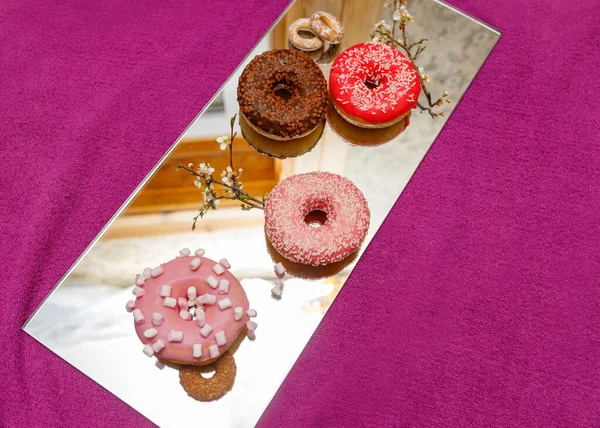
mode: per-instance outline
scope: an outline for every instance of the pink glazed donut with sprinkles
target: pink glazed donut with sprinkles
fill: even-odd
[[[418,72],[409,60],[397,49],[383,43],[369,42],[355,45],[342,52],[336,59],[332,65],[329,81],[331,96],[334,106],[341,116],[349,122],[357,126],[365,128],[382,128],[390,126],[402,120],[417,104],[421,89]]]
[[[310,172],[291,176],[278,183],[269,194],[265,207],[265,222],[266,234],[274,249],[285,258],[293,262],[314,266],[326,265],[340,261],[359,249],[367,234],[370,221],[370,213],[367,202],[360,190],[349,180],[339,175],[328,172]],[[325,213],[325,220],[321,223],[306,220],[315,212]]]
[[[249,317],[256,315],[256,311],[249,310],[249,303],[245,292],[237,278],[228,270],[229,264],[225,258],[218,263],[203,256],[204,250],[197,250],[193,256],[189,249],[182,249],[178,257],[153,269],[146,268],[142,274],[136,277],[136,286],[132,292],[136,297],[135,302],[131,301],[126,305],[127,310],[133,314],[136,333],[144,345],[143,351],[148,357],[152,356],[175,363],[201,366],[215,361],[230,347],[245,326],[253,332],[257,325]]]

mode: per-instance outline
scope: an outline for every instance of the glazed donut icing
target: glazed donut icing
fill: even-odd
[[[289,28],[288,34],[289,42],[296,48],[307,51],[314,51],[322,48],[324,43],[321,39],[317,37],[307,38],[301,37],[298,32],[303,30],[314,35],[310,18],[300,18],[292,23]]]
[[[421,89],[419,79],[419,74],[410,61],[397,49],[383,43],[369,42],[355,45],[345,50],[337,57],[332,66],[329,82],[332,99],[337,110],[345,117],[349,115],[367,123],[376,124],[394,123],[399,120],[409,111],[416,106]]]
[[[339,20],[332,15],[323,11],[312,14],[310,21],[312,29],[317,36],[328,43],[337,44],[343,39],[345,32],[344,28]]]
[[[347,179],[339,175],[327,172],[312,172],[291,176],[278,183],[270,193],[265,205],[265,225],[267,237],[276,251],[290,261],[314,266],[325,265],[342,260],[358,249],[366,236],[369,227],[370,213],[367,202],[360,190]],[[314,211],[323,211],[326,215],[326,221],[319,227],[313,227],[305,221],[307,215]]]
[[[138,292],[132,309],[136,333],[144,345],[144,353],[149,356],[155,355],[161,359],[183,364],[200,365],[208,364],[216,359],[228,349],[249,320],[248,312],[249,304],[246,294],[236,277],[220,264],[210,259],[197,255],[183,255],[152,270],[152,274],[147,278],[138,275],[136,281]],[[202,250],[195,253],[203,254]]]

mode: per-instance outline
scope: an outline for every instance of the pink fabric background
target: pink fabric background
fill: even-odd
[[[260,423],[263,427],[526,426],[600,426],[600,110],[599,1],[452,0],[455,5],[502,30],[503,37],[412,180]],[[45,2],[6,0],[0,3],[0,181],[2,188],[0,257],[4,272],[1,302],[0,426],[150,426],[147,420],[19,330],[24,321],[283,9],[287,0],[99,2],[94,7],[79,1]]]

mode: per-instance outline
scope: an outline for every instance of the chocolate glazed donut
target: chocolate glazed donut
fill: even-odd
[[[243,71],[238,83],[238,101],[241,112],[252,127],[258,132],[273,139],[286,140],[302,137],[308,134],[324,121],[328,103],[328,92],[326,79],[320,69],[309,56],[300,51],[279,49],[266,52],[254,58]]]

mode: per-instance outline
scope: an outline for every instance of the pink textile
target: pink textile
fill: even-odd
[[[600,113],[598,1],[453,0],[455,5],[502,30],[503,37],[441,134],[262,419],[263,427],[526,426],[600,426]],[[43,426],[151,426],[147,420],[22,332],[20,326],[283,9],[288,0],[202,1],[103,1],[92,6],[82,1],[41,2],[8,0],[0,2],[0,179],[2,185],[0,258],[5,272],[0,308],[0,380],[0,427]],[[373,264],[387,266],[387,271],[372,271]]]

